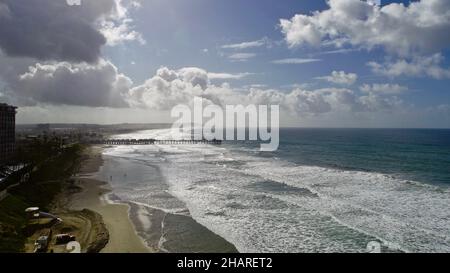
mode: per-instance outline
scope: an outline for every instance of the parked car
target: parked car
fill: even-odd
[[[66,244],[68,243],[76,240],[76,237],[72,235],[68,234],[58,234],[60,235],[56,235],[56,244]]]
[[[47,236],[41,236],[36,240],[35,245],[35,252],[46,252],[47,249],[49,244],[49,237]]]
[[[51,238],[52,234],[52,230],[51,229],[47,229],[42,232],[40,236],[35,242],[35,252],[46,252],[48,248]]]

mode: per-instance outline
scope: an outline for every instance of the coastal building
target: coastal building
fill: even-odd
[[[7,161],[11,156],[14,150],[15,146],[15,121],[16,111],[17,107],[11,106],[0,102],[0,165],[7,163]]]

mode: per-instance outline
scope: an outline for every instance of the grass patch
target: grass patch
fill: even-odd
[[[7,196],[4,200],[0,202],[0,252],[22,252],[26,238],[22,231],[22,230],[26,223],[26,219],[24,211],[29,205],[28,203],[19,198],[15,196]]]
[[[64,186],[64,182],[68,180],[71,176],[79,170],[82,152],[84,147],[80,145],[75,145],[68,147],[60,148],[58,144],[50,145],[49,143],[37,144],[30,153],[31,157],[30,166],[27,170],[28,180],[8,190],[9,196],[0,202],[0,252],[23,252],[26,239],[25,231],[27,222],[24,210],[29,207],[39,207],[44,211],[49,211],[51,205],[58,193],[60,193]],[[13,185],[19,181],[23,174],[12,176],[10,184]],[[44,153],[47,157],[41,157]],[[39,161],[35,159],[39,157]],[[40,156],[35,155],[40,153]],[[25,157],[24,161],[28,160]]]

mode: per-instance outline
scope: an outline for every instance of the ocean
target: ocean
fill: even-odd
[[[450,252],[450,130],[388,129],[280,129],[280,149],[275,152],[260,152],[258,142],[224,142],[221,146],[200,145],[116,146],[104,150],[105,163],[98,174],[99,178],[110,182],[113,189],[110,199],[131,202],[141,207],[143,212],[138,218],[142,229],[139,234],[144,237],[146,225],[150,230],[150,220],[146,219],[145,208],[155,208],[172,214],[189,215],[199,223],[230,242],[241,252],[366,252],[368,244],[375,241],[382,244],[382,251],[425,252]],[[166,139],[170,137],[170,129],[159,129],[114,136],[118,138],[145,138]],[[159,244],[164,250],[164,238]]]

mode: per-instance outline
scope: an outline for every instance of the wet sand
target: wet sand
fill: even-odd
[[[141,206],[130,202],[130,215],[138,233],[143,238],[145,238],[146,243],[158,252],[179,253],[237,253],[238,251],[235,246],[197,222],[190,216],[188,210],[185,215],[168,213],[161,210],[152,208],[147,206]]]
[[[129,217],[129,206],[125,204],[112,204],[106,201],[102,196],[109,192],[107,183],[93,179],[82,177],[95,172],[96,172],[103,163],[101,155],[101,148],[97,147],[92,147],[89,153],[89,157],[85,162],[80,172],[81,176],[77,179],[76,186],[80,188],[80,192],[71,195],[69,203],[69,209],[76,210],[88,209],[99,213],[102,217],[110,236],[109,241],[105,248],[100,252],[105,253],[143,253],[154,252],[154,250],[146,246],[142,239],[137,235],[134,227]]]
[[[159,252],[182,253],[233,253],[238,252],[234,245],[209,230],[194,220],[187,210],[179,214],[167,213],[161,210],[117,199],[112,200],[114,195],[107,200],[106,196],[111,190],[108,183],[90,178],[92,174],[97,172],[104,163],[101,152],[103,148],[93,146],[90,150],[88,157],[83,165],[76,186],[82,190],[70,196],[69,208],[75,210],[89,209],[102,215],[105,224],[110,236],[109,242],[101,252],[106,253],[150,253]]]

